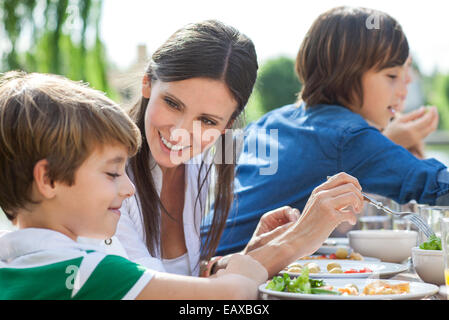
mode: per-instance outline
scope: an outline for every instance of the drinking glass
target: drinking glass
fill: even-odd
[[[441,237],[441,218],[449,218],[449,206],[431,206],[430,209],[430,215],[428,223],[429,225],[433,230],[436,236]]]
[[[431,211],[432,207],[429,205],[418,205],[418,213],[429,226],[431,226]],[[419,245],[424,242],[427,241],[428,237],[421,231],[418,231],[418,245]]]
[[[355,229],[366,230],[373,230],[392,229],[392,216],[385,214],[382,210],[378,209],[370,204],[366,202],[362,213],[358,219],[358,223]],[[387,198],[373,194],[369,194],[372,198],[385,204],[388,205],[391,200]]]
[[[444,272],[445,277],[446,289],[449,288],[449,217],[441,217],[440,219],[441,235],[441,240],[443,252],[444,264],[445,265]]]

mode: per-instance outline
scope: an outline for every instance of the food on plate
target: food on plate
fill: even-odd
[[[366,267],[359,269],[354,269],[352,268],[344,271],[344,273],[369,273],[373,272],[370,268]]]
[[[359,290],[357,286],[353,284],[348,284],[341,288],[336,289],[343,295],[355,295],[353,296],[359,295]]]
[[[290,264],[288,268],[289,272],[296,273],[301,273],[303,268],[303,266],[297,263]]]
[[[320,268],[316,263],[310,262],[302,265],[296,262],[295,263],[288,265],[284,270],[290,273],[301,273],[304,268],[307,267],[309,273],[314,274],[322,272]],[[335,262],[328,263],[326,268],[329,273],[337,274],[338,273],[369,273],[374,272],[370,268],[364,267],[360,269],[356,269],[352,268],[344,270],[340,264]]]
[[[319,266],[315,263],[306,263],[305,265],[308,269],[310,274],[311,273],[319,273],[321,270]]]
[[[348,257],[349,253],[347,249],[345,248],[338,248],[335,253],[337,259],[346,259]]]
[[[344,257],[343,258],[341,254],[339,259],[335,253],[327,255],[323,254],[324,255],[315,255],[302,257],[300,260],[322,260],[329,259],[334,260],[332,259],[351,260],[356,260],[360,261],[364,260],[363,256],[359,253],[353,251],[348,255]]]
[[[327,272],[334,274],[339,274],[344,273],[342,269],[340,267],[337,267],[333,268]]]
[[[418,247],[421,249],[426,250],[442,250],[441,239],[435,235],[433,235],[429,237],[428,241],[421,243],[422,244]]]
[[[284,274],[281,276],[276,276],[267,284],[266,289],[275,291],[284,292],[296,293],[313,294],[323,294],[340,295],[340,292],[331,290],[328,286],[325,286],[324,280],[315,280],[309,278],[309,272],[308,267],[304,267],[302,271],[301,275],[295,278],[290,278],[289,274]]]
[[[340,268],[341,270],[341,265],[339,263],[333,262],[334,263],[329,263],[327,266],[327,270],[329,271],[335,268]]]
[[[363,256],[359,253],[353,251],[349,256],[349,259],[352,260],[363,260]]]
[[[395,284],[391,284],[381,280],[377,280],[370,283],[364,287],[363,294],[366,295],[375,295],[396,294],[400,294],[409,293],[410,291],[410,286],[407,282]]]
[[[408,282],[393,284],[380,280],[376,280],[367,284],[361,292],[355,284],[348,283],[342,287],[335,288],[331,285],[327,285],[323,280],[315,280],[309,278],[309,271],[307,267],[304,267],[300,275],[297,277],[290,278],[289,274],[284,274],[281,276],[276,276],[268,282],[265,288],[273,291],[293,293],[310,294],[336,295],[349,296],[383,295],[392,294],[405,294],[410,292],[410,285]]]

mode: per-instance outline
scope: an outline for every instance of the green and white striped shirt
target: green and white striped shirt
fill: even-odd
[[[95,300],[134,299],[152,278],[153,272],[120,256],[107,254],[101,251],[100,247],[78,243],[58,232],[49,229],[28,228],[0,234],[0,300],[11,299],[19,300],[38,299],[84,299]]]

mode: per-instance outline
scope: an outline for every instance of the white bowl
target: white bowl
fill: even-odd
[[[378,258],[385,262],[400,263],[402,262],[411,256],[411,249],[417,245],[417,231],[401,230],[354,230],[349,232],[348,231],[349,246],[355,251],[365,256]]]
[[[442,250],[424,250],[417,247],[412,247],[412,258],[413,264],[417,274],[424,282],[439,285],[445,284],[444,271],[444,265],[443,254]]]

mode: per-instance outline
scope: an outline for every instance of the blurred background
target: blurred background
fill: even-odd
[[[447,15],[449,7],[449,2],[441,0],[415,1],[366,0],[350,1],[323,0],[311,2],[294,0],[260,1],[173,0],[161,1],[135,0],[120,1],[114,0],[0,0],[0,72],[19,69],[27,71],[60,74],[72,79],[86,81],[93,87],[105,92],[111,98],[124,106],[134,103],[138,99],[140,81],[149,56],[176,30],[186,24],[206,19],[218,19],[237,28],[255,42],[260,67],[256,86],[246,109],[245,123],[255,120],[268,111],[295,101],[301,86],[294,72],[294,64],[296,53],[307,30],[319,14],[335,6],[344,5],[369,7],[387,12],[399,21],[407,34],[413,59],[413,81],[410,85],[406,105],[406,112],[424,105],[434,105],[438,107],[440,117],[439,130],[427,138],[426,157],[434,157],[449,165],[449,44]],[[8,223],[0,212],[0,229]]]

